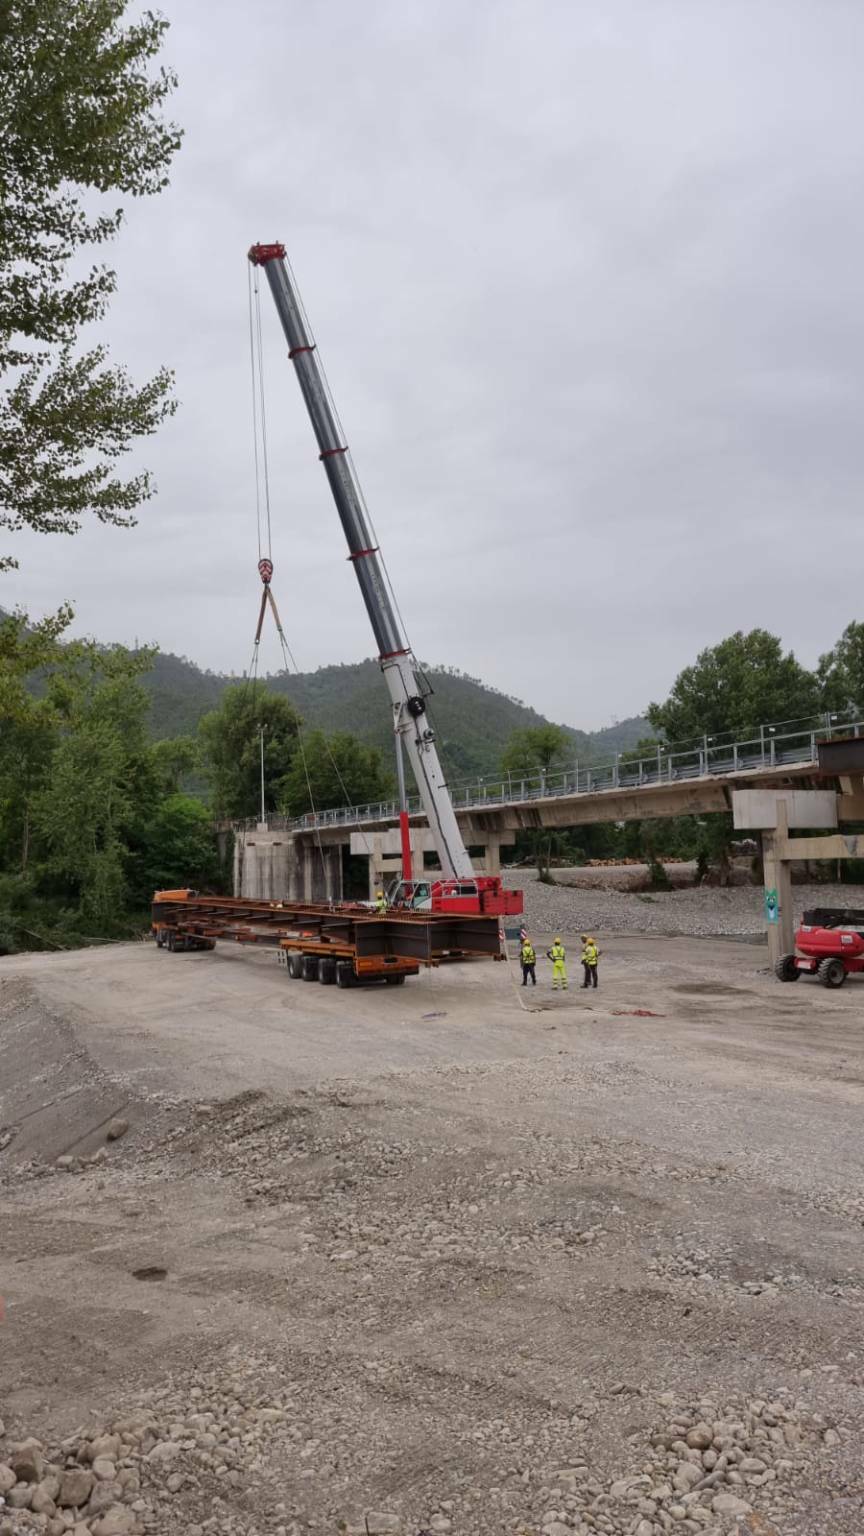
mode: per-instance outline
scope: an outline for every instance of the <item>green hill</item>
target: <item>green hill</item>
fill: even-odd
[[[513,730],[546,723],[543,716],[525,704],[452,669],[426,669],[433,694],[429,705],[446,771],[454,779],[497,775],[503,750]],[[309,727],[327,731],[348,730],[369,744],[377,745],[389,756],[393,749],[387,696],[376,660],[368,659],[358,663],[321,667],[318,671],[287,676],[278,673],[263,680],[272,691],[287,694]],[[151,728],[155,738],[194,733],[201,716],[215,707],[224,688],[242,680],[204,671],[184,658],[160,652],[145,683],[152,697]],[[649,729],[643,719],[631,719],[592,734],[565,726],[573,741],[574,754],[584,760],[602,761],[634,744]]]

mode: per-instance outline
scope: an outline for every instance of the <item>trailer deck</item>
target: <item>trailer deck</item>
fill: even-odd
[[[418,973],[421,965],[433,966],[446,959],[472,957],[499,958],[501,947],[498,918],[486,915],[400,911],[380,914],[361,904],[319,904],[263,901],[201,895],[192,890],[156,892],[152,906],[152,927],[158,946],[173,952],[214,948],[217,941],[273,946],[292,978],[348,986],[377,981],[397,984]]]

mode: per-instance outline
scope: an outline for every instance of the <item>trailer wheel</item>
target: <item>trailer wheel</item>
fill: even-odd
[[[335,983],[336,979],[336,962],[334,958],[328,957],[323,957],[319,960],[318,973],[318,979],[321,984],[327,985]]]
[[[801,973],[796,964],[796,958],[794,954],[786,954],[779,959],[775,966],[775,974],[781,982],[796,982],[800,977]]]
[[[303,955],[296,951],[292,951],[288,953],[287,966],[289,976],[293,979],[301,979],[303,972]]]
[[[838,958],[825,958],[820,962],[817,972],[818,979],[825,986],[829,988],[838,988],[843,984],[846,978],[846,971],[842,961]]]
[[[303,955],[302,960],[302,979],[308,982],[318,981],[319,958],[315,955]]]
[[[174,929],[168,929],[165,940],[166,946],[170,952],[174,952],[176,936]]]
[[[345,988],[352,987],[355,982],[353,967],[351,961],[338,961],[336,967],[336,985],[341,988]]]
[[[384,977],[386,985],[394,986],[403,985],[406,979],[404,974],[400,974],[396,975],[388,975]]]

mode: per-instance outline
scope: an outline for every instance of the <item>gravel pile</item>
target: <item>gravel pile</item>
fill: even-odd
[[[0,1451],[0,1536],[17,1536],[36,1531],[58,1536],[133,1536],[137,1533],[181,1531],[196,1536],[205,1531],[240,1535],[263,1528],[251,1515],[248,1523],[228,1508],[228,1500],[253,1483],[275,1433],[281,1435],[285,1449],[302,1452],[295,1404],[286,1395],[260,1385],[271,1380],[266,1360],[247,1359],[232,1392],[229,1372],[210,1376],[200,1372],[183,1384],[144,1394],[140,1408],[92,1435],[81,1433],[66,1440],[52,1459],[34,1437]],[[299,1527],[284,1522],[285,1506],[276,1501],[266,1526],[276,1536],[293,1536]]]
[[[804,1466],[804,1442],[821,1439],[829,1446],[839,1441],[837,1431],[783,1400],[769,1402],[756,1400],[718,1405],[711,1397],[676,1408],[674,1394],[666,1393],[659,1399],[670,1415],[666,1426],[651,1436],[652,1453],[638,1475],[617,1480],[609,1490],[614,1522],[609,1529],[635,1536],[660,1536],[670,1530],[716,1536],[731,1530],[768,1536],[775,1530],[773,1519],[783,1520],[786,1500],[784,1485]],[[546,1525],[545,1536],[563,1536],[563,1530]]]
[[[69,1437],[53,1459],[33,1437],[9,1446],[0,1465],[0,1534],[18,1536],[37,1531],[53,1536],[121,1536],[183,1530],[187,1536],[252,1536],[266,1530],[276,1536],[296,1536],[319,1525],[302,1519],[273,1490],[272,1467],[314,1470],[328,1450],[308,1429],[308,1406],[284,1390],[268,1360],[248,1356],[231,1371],[199,1372],[144,1396],[140,1409],[93,1434]],[[672,1530],[694,1536],[772,1536],[815,1449],[840,1444],[840,1432],[785,1398],[718,1404],[711,1396],[676,1406],[675,1394],[665,1393],[658,1399],[664,1422],[643,1443],[644,1459],[635,1471],[609,1481],[599,1480],[576,1447],[595,1409],[588,1404],[564,1426],[572,1455],[545,1464],[542,1456],[556,1449],[541,1432],[530,1442],[539,1461],[518,1477],[531,1513],[519,1532],[555,1536],[660,1536]],[[352,1512],[325,1524],[347,1536],[429,1536],[472,1531],[474,1513],[452,1497],[423,1512],[395,1506]],[[474,1424],[475,1436],[491,1431],[490,1443],[506,1451],[507,1426]],[[612,1393],[642,1395],[642,1388],[619,1383]]]
[[[505,873],[505,883],[511,888],[524,888],[526,925],[533,933],[553,935],[557,930],[570,935],[582,933],[681,935],[695,937],[763,937],[765,928],[762,887],[697,888],[652,894],[642,894],[606,889],[589,890],[541,884],[532,870],[510,870]],[[864,888],[846,885],[796,885],[793,892],[796,922],[807,907],[840,905],[864,908]]]

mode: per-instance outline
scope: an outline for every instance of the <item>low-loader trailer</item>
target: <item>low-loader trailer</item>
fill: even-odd
[[[417,975],[421,965],[434,966],[443,959],[465,957],[499,958],[500,948],[498,917],[460,913],[397,911],[379,914],[366,906],[341,903],[337,908],[322,904],[265,901],[201,895],[189,889],[156,892],[152,906],[152,926],[157,945],[174,953],[214,948],[217,941],[274,947],[290,978],[348,987],[370,983],[402,984],[407,976]]]

